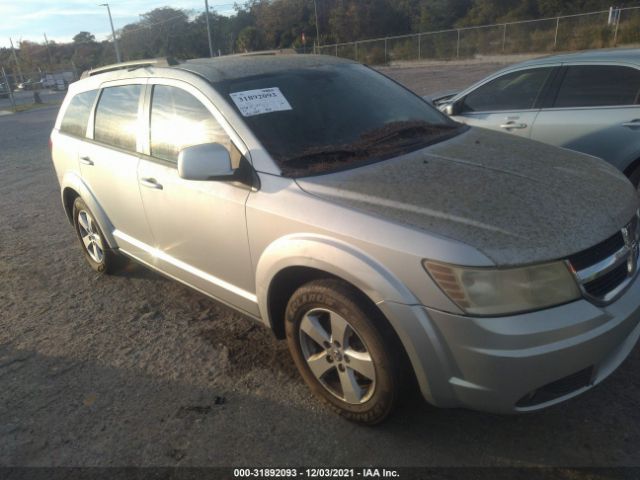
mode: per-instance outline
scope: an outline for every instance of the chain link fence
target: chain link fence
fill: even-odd
[[[33,105],[55,105],[61,103],[69,84],[78,79],[77,73],[72,66],[61,70],[47,71],[40,70],[32,72],[15,71],[9,72],[4,68],[0,69],[0,112],[21,110],[21,107]]]
[[[346,58],[373,65],[381,65],[402,61],[471,59],[480,56],[511,54],[541,53],[601,48],[640,43],[640,6],[543,19],[446,30],[326,45],[315,48],[318,53]]]

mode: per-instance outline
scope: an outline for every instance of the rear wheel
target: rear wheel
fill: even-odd
[[[90,266],[96,271],[102,273],[113,273],[118,265],[118,255],[110,249],[97,223],[93,214],[83,200],[79,196],[74,200],[73,211],[73,216],[75,229],[86,259]]]
[[[286,312],[286,331],[288,345],[297,368],[313,393],[339,414],[352,421],[369,424],[379,423],[387,417],[396,404],[401,380],[399,353],[389,340],[393,334],[378,311],[367,303],[359,292],[344,282],[334,279],[313,281],[298,289],[290,299]]]

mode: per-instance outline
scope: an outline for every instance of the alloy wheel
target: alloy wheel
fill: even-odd
[[[339,399],[350,404],[361,404],[369,400],[375,391],[376,383],[376,372],[373,360],[366,346],[357,332],[347,320],[335,312],[321,308],[316,308],[307,312],[300,323],[299,338],[303,356],[313,375],[326,390]]]
[[[80,237],[86,250],[93,261],[100,264],[104,258],[104,249],[101,237],[96,225],[95,221],[89,213],[85,210],[78,211],[78,220]]]

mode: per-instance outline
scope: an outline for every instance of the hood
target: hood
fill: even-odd
[[[626,177],[609,164],[597,158],[506,134],[482,129],[472,128],[452,139],[400,157],[341,172],[298,179],[297,183],[306,192],[345,206],[417,229],[471,245],[493,260],[497,266],[519,265],[560,259],[595,245],[611,236],[631,220],[638,206],[638,194]]]

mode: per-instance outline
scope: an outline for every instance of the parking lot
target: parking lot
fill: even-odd
[[[64,214],[47,143],[58,107],[45,107],[38,110],[0,117],[0,362],[0,464],[27,466],[254,466],[258,465],[517,466],[640,466],[640,351],[637,347],[625,363],[603,384],[574,400],[541,412],[518,416],[498,416],[458,409],[447,410],[430,407],[416,396],[407,398],[402,408],[384,424],[374,428],[358,426],[334,416],[315,401],[292,365],[285,343],[276,341],[270,332],[215,301],[133,264],[117,275],[98,277],[86,266],[73,231]],[[500,67],[496,63],[430,67],[384,68],[384,72],[421,94],[463,87]],[[43,95],[43,102],[56,100]]]

